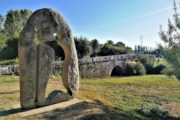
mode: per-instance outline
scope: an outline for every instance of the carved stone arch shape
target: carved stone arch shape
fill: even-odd
[[[19,41],[19,47],[18,51],[19,55],[20,75],[20,102],[22,108],[32,108],[38,106],[43,106],[53,104],[71,99],[77,94],[79,86],[79,76],[78,61],[77,54],[73,37],[70,28],[62,16],[58,13],[50,9],[44,8],[34,12],[28,20],[21,33]],[[55,54],[52,48],[45,44],[45,42],[56,40],[59,45],[63,48],[65,55],[65,59],[64,63],[62,76],[63,84],[67,90],[67,93],[60,91],[56,90],[49,94],[50,95],[45,99],[45,93],[48,80],[49,76],[48,72],[50,68],[51,64],[54,59]]]

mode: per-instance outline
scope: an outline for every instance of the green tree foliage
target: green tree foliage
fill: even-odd
[[[101,49],[98,55],[103,56],[112,55],[125,54],[132,53],[132,49],[130,47],[126,47],[124,43],[120,42],[119,42],[115,44],[114,45],[113,41],[110,40],[106,42]]]
[[[7,44],[6,46],[7,37],[4,30],[0,30],[0,50],[1,52],[3,48],[7,46]]]
[[[107,43],[107,44],[114,45],[114,42],[112,40],[108,40]]]
[[[27,20],[32,13],[30,10],[9,10],[5,18],[1,15],[0,16],[0,28],[1,26],[0,33],[0,58],[3,59],[12,59],[17,57],[17,53],[18,49],[17,45],[19,37],[19,35]]]
[[[125,54],[128,54],[133,52],[132,48],[127,46],[125,50]]]
[[[127,62],[126,64],[126,68],[125,75],[127,76],[140,75],[145,75],[146,74],[146,70],[143,64],[139,62],[131,63]]]
[[[167,66],[161,64],[157,66],[154,68],[154,73],[157,74],[161,74],[164,69],[166,69]]]
[[[5,32],[5,30],[3,28],[4,18],[1,14],[0,17],[0,52],[6,45],[5,43],[7,39]]]
[[[135,53],[141,54],[152,53],[152,50],[150,48],[149,50],[147,46],[135,45]]]
[[[137,62],[134,66],[135,71],[136,71],[135,75],[145,75],[146,74],[146,70],[143,64],[139,62]]]
[[[17,57],[18,55],[18,39],[16,38],[8,40],[7,40],[6,44],[5,42],[6,46],[6,47],[3,48],[0,53],[0,58],[3,59],[13,59]]]
[[[92,53],[92,49],[91,42],[85,37],[81,37],[83,36],[79,37],[74,37],[75,42],[78,55],[78,58],[89,57],[90,57],[90,56]]]
[[[115,45],[115,46],[120,47],[125,47],[125,44],[122,42],[117,42]]]
[[[140,61],[144,66],[146,70],[146,73],[149,74],[154,74],[154,67],[155,59],[151,58],[144,56],[146,57],[142,57],[141,56]]]
[[[32,11],[24,9],[25,10],[12,10],[8,11],[8,12],[6,16],[5,24],[4,24],[7,34],[10,38],[18,38],[21,31],[25,24],[27,20],[30,16],[32,13]]]
[[[91,39],[92,51],[93,51],[91,56],[96,56],[98,53],[100,49],[100,45],[97,39],[93,39],[92,41]]]
[[[87,57],[92,56],[90,57],[97,56],[105,56],[112,55],[125,54],[132,53],[132,49],[130,47],[126,46],[125,45],[123,42],[118,42],[115,44],[112,40],[108,40],[105,44],[101,45],[101,43],[100,45],[97,39],[94,39],[90,41],[85,37],[74,37],[75,43],[76,43],[76,47],[79,59],[80,58]]]
[[[125,74],[126,76],[130,76],[135,75],[134,64],[132,63],[126,63],[126,70]]]
[[[174,22],[173,24],[169,18],[168,23],[168,29],[167,31],[162,29],[162,26],[160,26],[160,31],[159,36],[160,34],[161,40],[167,45],[162,49],[164,49],[165,57],[169,63],[173,66],[174,70],[174,72],[177,78],[180,79],[180,20],[179,13],[177,11],[177,7],[175,2],[174,0],[174,5],[175,11],[173,16],[174,18]],[[162,45],[161,46],[162,48]]]
[[[0,30],[4,29],[3,28],[4,17],[1,15],[0,16]]]
[[[174,75],[174,70],[172,66],[168,67],[167,69],[167,67],[164,69],[163,69],[162,73],[165,74],[170,78]]]

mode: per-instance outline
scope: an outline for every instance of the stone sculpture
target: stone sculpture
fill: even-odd
[[[20,102],[22,108],[31,108],[53,104],[68,100],[72,98],[77,94],[79,86],[79,75],[78,62],[77,53],[75,47],[75,45],[71,31],[68,25],[65,21],[63,17],[59,14],[51,9],[44,8],[34,12],[27,22],[21,33],[19,43],[19,47],[18,51],[19,55],[20,75]],[[54,59],[55,53],[51,47],[46,44],[46,42],[56,40],[58,44],[63,48],[65,55],[65,61],[63,67],[62,77],[63,83],[67,91],[67,92],[60,91],[56,90],[49,94],[47,98],[45,97],[45,93],[48,80],[49,76],[48,72]]]

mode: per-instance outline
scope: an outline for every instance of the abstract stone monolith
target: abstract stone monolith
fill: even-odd
[[[34,12],[27,22],[22,31],[20,36],[18,53],[19,53],[20,77],[20,102],[22,108],[31,108],[39,106],[43,106],[57,103],[68,100],[72,98],[77,94],[79,86],[79,76],[78,61],[77,54],[73,37],[70,28],[61,15],[55,11],[50,9],[44,8]],[[56,40],[55,41],[63,48],[65,55],[65,61],[63,67],[62,78],[63,84],[66,88],[67,92],[56,90],[49,94],[47,98],[45,97],[45,93],[49,77],[49,72],[53,61],[55,57],[55,53],[53,49],[45,43]]]

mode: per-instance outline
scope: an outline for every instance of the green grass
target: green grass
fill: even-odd
[[[83,84],[100,85],[104,84],[107,85],[132,85],[148,87],[157,86],[179,86],[180,84],[180,83],[177,79],[173,78],[169,79],[169,78],[163,75],[147,75],[145,76],[141,76],[125,77],[120,78],[116,77],[112,77],[99,79],[95,79],[91,80],[92,79],[85,79],[80,82]]]
[[[180,98],[180,81],[174,78],[175,79],[169,79],[168,77],[161,75],[151,75],[147,76],[139,76],[131,77],[113,78],[109,78],[90,80],[82,80],[81,83],[82,86],[80,92],[80,99],[81,97],[82,96],[86,96],[88,98],[99,101],[108,106],[111,108],[116,109],[122,110],[128,113],[130,112],[135,116],[139,116],[139,112],[138,114],[137,111],[141,111],[146,109],[149,108],[160,108],[166,106],[164,105],[175,103],[176,107],[175,110],[180,110]],[[81,91],[82,91],[83,95],[82,94],[81,96]],[[84,94],[88,94],[87,96]],[[173,112],[175,111],[171,111],[169,112]],[[167,109],[162,109],[165,110]]]
[[[146,76],[123,77],[121,78],[115,77],[91,79],[84,79],[80,80],[80,89],[77,97],[81,99],[88,99],[96,101],[101,104],[108,107],[108,109],[115,110],[125,114],[127,116],[133,116],[137,119],[149,120],[158,118],[163,119],[171,118],[173,116],[180,116],[178,113],[180,110],[180,81],[174,78],[170,80],[167,76],[161,75],[148,75]],[[0,108],[6,109],[8,106],[19,102],[19,82],[18,77],[8,76],[0,76],[0,100],[1,98]],[[50,87],[47,88],[47,94],[55,89],[59,89],[64,90],[59,81],[62,78],[59,77],[55,78],[51,78],[49,81]],[[112,119],[119,119],[117,113]],[[113,114],[108,113],[106,117],[113,116],[114,112]],[[168,111],[168,114],[165,112]],[[169,106],[169,110],[168,107],[166,107]]]
[[[16,64],[17,60],[18,59],[12,59],[10,60],[0,60],[0,65],[5,65]]]
[[[16,76],[6,76],[0,75],[0,84],[11,83],[15,83],[19,82],[19,79],[18,78],[20,77]]]

